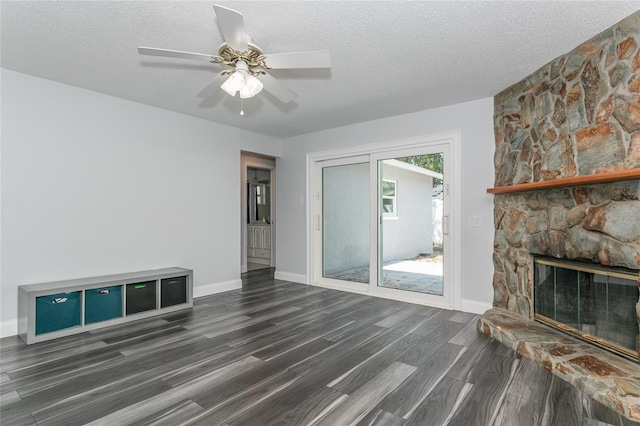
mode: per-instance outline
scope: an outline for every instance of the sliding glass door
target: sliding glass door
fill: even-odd
[[[316,247],[314,280],[317,284],[439,306],[451,306],[449,284],[447,279],[448,235],[448,144],[430,146],[321,161],[316,163],[315,177],[316,181],[315,227]]]

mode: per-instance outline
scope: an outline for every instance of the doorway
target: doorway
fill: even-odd
[[[241,269],[242,273],[272,268],[275,264],[275,172],[275,159],[257,154],[242,152],[241,157],[241,170],[242,230],[241,234],[242,260]]]
[[[455,259],[451,257],[453,244],[458,236],[452,228],[450,209],[454,203],[453,191],[455,172],[451,155],[459,135],[444,140],[438,139],[400,149],[380,149],[371,154],[345,156],[335,155],[331,158],[318,158],[313,163],[314,218],[312,272],[312,283],[321,286],[359,292],[434,306],[453,308],[459,303],[459,284],[454,269]]]

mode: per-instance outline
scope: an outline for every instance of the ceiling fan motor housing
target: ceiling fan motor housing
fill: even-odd
[[[242,52],[239,52],[231,48],[227,43],[223,43],[218,50],[218,55],[224,59],[224,63],[231,66],[235,66],[240,61],[244,61],[250,68],[259,67],[268,68],[264,62],[265,58],[261,49],[256,45],[252,43],[248,43],[248,47],[246,51]]]

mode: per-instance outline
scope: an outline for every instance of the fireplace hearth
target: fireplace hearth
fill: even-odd
[[[587,396],[596,400],[634,422],[640,422],[640,366],[636,363],[561,332],[541,323],[501,308],[493,308],[483,314],[478,323],[479,330],[509,347],[522,356],[532,359],[542,367],[577,387]]]

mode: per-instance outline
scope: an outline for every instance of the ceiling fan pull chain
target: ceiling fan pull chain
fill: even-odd
[[[243,103],[243,98],[240,98],[241,106],[240,115],[243,116],[244,116]]]

